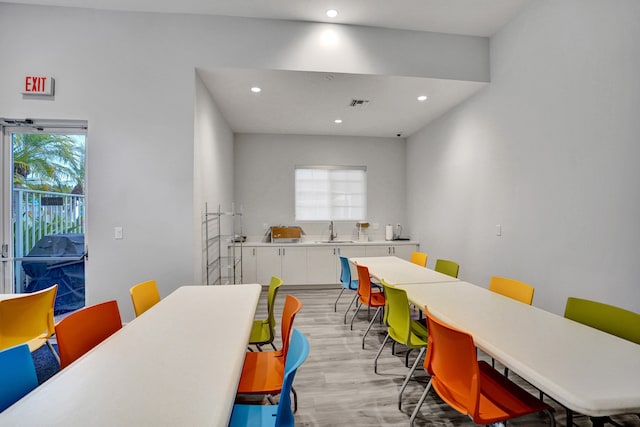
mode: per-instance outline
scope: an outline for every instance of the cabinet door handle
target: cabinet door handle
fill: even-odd
[[[282,251],[282,256],[285,256],[285,248],[283,248]]]
[[[256,248],[253,248],[252,252],[254,257],[256,254]]]

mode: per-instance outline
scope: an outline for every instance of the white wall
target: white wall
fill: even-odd
[[[542,0],[531,3],[529,9],[491,39],[492,84],[462,105],[407,140],[409,223],[431,258],[451,258],[461,262],[461,278],[487,286],[491,275],[504,275],[526,281],[536,287],[534,304],[561,314],[568,295],[594,299],[640,312],[640,277],[637,248],[640,241],[639,141],[640,81],[640,2],[633,0]],[[495,237],[495,224],[502,224],[502,237]]]
[[[196,81],[194,69],[220,67],[256,68],[382,74],[487,81],[489,73],[488,39],[484,38],[312,23],[206,16],[130,13],[19,5],[0,3],[0,49],[5,57],[0,63],[0,118],[88,119],[87,160],[88,223],[86,236],[90,249],[86,273],[87,303],[117,298],[124,320],[134,317],[127,289],[136,282],[155,277],[163,297],[181,284],[200,282],[200,233],[197,223],[204,198],[227,198],[229,182],[203,183],[194,181],[230,176],[228,133],[216,115],[208,125],[194,108],[215,110]],[[20,94],[24,78],[28,73],[55,77],[57,94],[53,100],[26,100]],[[113,240],[113,227],[123,226],[124,240]],[[334,43],[327,43],[326,32],[332,32]],[[224,170],[211,171],[221,165],[226,165]]]
[[[233,133],[201,79],[196,75],[194,142],[194,204],[193,236],[200,236],[194,243],[196,248],[194,253],[203,255],[196,258],[194,268],[194,278],[205,277],[206,271],[202,269],[205,264],[205,257],[203,248],[205,236],[203,232],[202,221],[204,221],[203,213],[206,205],[207,212],[217,211],[219,205],[226,210],[230,210],[233,199]]]
[[[369,230],[369,240],[384,240],[384,224],[398,222],[405,225],[405,140],[401,138],[342,137],[326,136],[276,135],[237,134],[235,140],[235,198],[244,208],[243,221],[245,233],[252,238],[261,238],[265,233],[262,225],[301,225],[307,235],[328,236],[328,222],[309,222],[295,223],[294,218],[294,173],[296,165],[354,165],[367,166],[368,211],[370,223],[379,222],[379,230]],[[355,239],[355,222],[336,222],[335,229],[341,239]],[[411,232],[406,226],[404,231]]]

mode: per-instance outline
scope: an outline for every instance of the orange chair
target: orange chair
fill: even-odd
[[[123,328],[117,302],[113,300],[84,308],[75,312],[66,317],[55,326],[56,335],[60,357],[61,370],[70,364],[117,331]]]
[[[411,255],[410,261],[415,264],[419,265],[423,267],[426,267],[428,255],[425,253],[414,251]]]
[[[22,344],[28,344],[30,351],[34,351],[46,344],[58,362],[59,356],[49,341],[55,332],[54,325],[54,306],[58,285],[54,285],[46,289],[0,300],[0,350]]]
[[[246,352],[245,359],[237,392],[240,394],[253,394],[276,395],[281,391],[284,377],[286,360],[293,323],[295,316],[302,308],[302,304],[299,299],[291,295],[287,295],[285,301],[281,322],[281,331],[282,347],[280,350],[264,352]],[[294,405],[297,409],[297,398],[294,390]]]
[[[139,316],[161,300],[155,279],[143,282],[139,283],[130,288],[130,293],[136,317]]]
[[[366,336],[371,328],[373,323],[378,315],[384,307],[386,302],[385,297],[383,292],[373,292],[369,272],[367,266],[356,265],[358,274],[358,287],[357,291],[359,300],[358,306],[351,320],[351,329],[353,329],[353,322],[358,312],[362,305],[366,305],[368,309],[373,308],[377,309],[374,315],[371,319],[365,332],[362,339],[362,347],[364,350],[365,340]]]
[[[551,407],[528,393],[495,370],[486,362],[477,360],[476,349],[471,335],[448,325],[434,318],[425,306],[425,311],[429,333],[427,349],[424,365],[431,378],[410,419],[410,425],[413,426],[416,417],[432,386],[439,396],[455,410],[470,417],[476,424],[485,425],[501,422],[536,412],[547,412],[551,420],[551,426],[555,425]]]

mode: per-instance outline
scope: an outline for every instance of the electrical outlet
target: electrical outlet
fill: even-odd
[[[115,227],[114,230],[114,238],[117,239],[123,239],[123,228],[121,227]]]

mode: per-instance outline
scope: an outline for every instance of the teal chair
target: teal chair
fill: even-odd
[[[342,295],[345,290],[357,291],[358,283],[358,279],[352,279],[351,275],[351,271],[348,259],[344,256],[338,255],[340,261],[341,269],[340,281],[342,289],[340,293],[334,304],[334,312],[337,312],[337,305],[338,301]],[[347,314],[358,297],[356,292],[349,306],[345,312],[344,318],[344,322],[346,325]]]
[[[437,259],[434,270],[439,272],[450,276],[456,278],[458,277],[459,268],[459,264],[453,261],[441,259]]]
[[[0,351],[0,413],[20,399],[38,386],[38,381],[32,356],[27,343]]]
[[[569,297],[566,304],[564,317],[611,334],[638,344],[640,344],[640,314],[607,304],[589,300],[572,297]]]
[[[309,343],[307,339],[299,330],[294,327],[285,364],[285,371],[283,383],[279,401],[277,405],[257,405],[235,404],[231,416],[229,427],[259,427],[263,426],[284,427],[292,427],[295,425],[294,420],[294,414],[291,407],[291,394],[294,377],[298,369],[307,358],[309,351]]]

